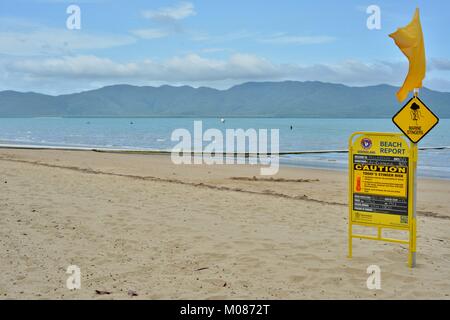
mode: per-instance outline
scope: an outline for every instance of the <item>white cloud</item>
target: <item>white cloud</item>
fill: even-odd
[[[284,44],[309,45],[331,43],[337,40],[335,37],[327,36],[307,36],[291,35],[284,33],[279,33],[267,35],[255,32],[244,30],[227,33],[220,35],[213,35],[203,32],[191,32],[191,40],[195,41],[222,42],[227,42],[246,39],[250,39],[262,43],[277,45]]]
[[[174,6],[160,8],[156,10],[147,10],[142,12],[143,16],[146,18],[154,20],[181,20],[196,14],[193,3],[188,2],[181,2]]]
[[[191,32],[191,36],[190,39],[194,41],[198,41],[219,42],[226,42],[245,39],[254,38],[258,35],[257,33],[248,31],[246,30],[239,30],[241,31],[232,32],[220,35],[211,35],[207,33],[203,32]]]
[[[71,0],[35,0],[36,2],[41,3],[64,3],[73,4],[74,2],[79,3],[90,3],[88,4],[97,3],[101,3],[109,1],[107,0],[75,0],[77,1]]]
[[[0,54],[21,56],[24,55],[63,54],[67,54],[79,50],[101,49],[133,44],[137,40],[131,36],[96,34],[92,34],[82,31],[73,31],[61,29],[54,29],[44,28],[33,31],[24,31],[0,32]]]
[[[60,58],[34,59],[22,59],[8,63],[6,67],[9,72],[25,74],[29,77],[38,77],[50,79],[55,78],[74,77],[82,79],[108,78],[120,80],[137,78],[152,81],[210,81],[256,79],[281,79],[288,78],[304,80],[320,80],[324,81],[366,84],[370,82],[390,82],[394,79],[401,80],[392,76],[399,71],[391,65],[382,62],[376,63],[366,63],[351,60],[336,64],[318,64],[312,65],[286,64],[277,64],[256,55],[234,53],[226,59],[212,59],[203,57],[197,54],[189,54],[160,61],[147,60],[127,63],[118,63],[106,58],[100,58],[92,55],[68,56]]]
[[[154,28],[150,28],[146,29],[141,29],[131,30],[130,32],[134,35],[140,38],[149,40],[152,39],[164,38],[170,35],[170,32],[167,31],[162,29]]]
[[[201,49],[201,52],[204,53],[215,53],[228,51],[230,50],[226,48],[222,48],[212,47],[211,48],[207,48]]]
[[[70,92],[75,91],[77,87],[88,88],[98,87],[108,84],[126,83],[138,85],[163,84],[176,84],[203,85],[220,88],[248,81],[279,81],[283,80],[318,81],[347,84],[357,86],[383,84],[400,85],[403,81],[408,67],[406,62],[390,62],[380,61],[368,63],[356,60],[348,60],[332,64],[284,64],[276,63],[255,55],[235,53],[224,59],[213,59],[204,57],[197,54],[189,54],[159,61],[149,60],[126,62],[117,62],[110,59],[90,55],[68,56],[57,58],[38,58],[28,59],[24,58],[7,61],[0,61],[0,89],[10,88],[19,89],[26,86],[26,91],[32,90],[39,91],[39,88],[56,88],[73,85],[73,89],[69,87],[64,89]],[[450,92],[450,82],[437,78],[433,73],[429,73],[429,77],[425,84],[431,87]]]
[[[68,56],[60,58],[34,59],[24,59],[8,63],[5,68],[11,73],[21,73],[29,77],[49,79],[71,78],[86,79],[96,79],[109,78],[118,80],[129,79],[146,79],[150,81],[214,81],[226,79],[234,79],[257,78],[269,76],[274,76],[278,73],[277,68],[267,60],[252,55],[236,54],[230,56],[228,60],[207,59],[195,54],[188,55],[157,62],[150,60],[126,63],[118,63],[109,59],[92,56]]]
[[[170,7],[165,7],[154,10],[148,10],[142,12],[143,17],[152,20],[157,26],[157,28],[144,28],[129,31],[134,35],[140,38],[148,40],[161,38],[176,34],[183,33],[184,31],[180,21],[188,17],[196,14],[193,3],[188,2],[182,2]]]
[[[450,71],[450,59],[444,58],[439,58],[441,59],[435,58],[433,60],[432,58],[430,62],[428,65],[429,70],[435,70],[446,71]]]
[[[433,90],[445,92],[450,92],[450,81],[449,79],[445,79],[438,77],[434,77],[436,78],[427,79],[425,82],[425,86],[429,87],[427,88],[432,88]]]
[[[334,42],[336,38],[328,36],[305,36],[289,35],[282,33],[273,35],[258,40],[263,43],[276,44],[294,44],[301,45],[318,44],[322,44]]]
[[[25,74],[29,77],[44,78],[76,78],[80,79],[114,77],[119,78],[135,75],[139,72],[139,66],[135,63],[128,63],[124,64],[116,63],[109,59],[101,58],[89,55],[87,56],[68,56],[60,58],[32,59],[26,59],[13,62],[5,68],[11,72],[17,72]]]

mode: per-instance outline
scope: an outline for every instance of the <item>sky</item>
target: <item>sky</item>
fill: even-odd
[[[176,85],[205,86],[223,89],[249,81],[282,81],[287,80],[332,82],[355,86],[362,86],[382,84],[401,85],[406,75],[408,64],[406,59],[388,35],[411,21],[416,7],[420,8],[427,55],[427,75],[424,85],[431,89],[450,92],[450,42],[448,38],[450,4],[449,0],[377,0],[369,1],[349,0],[345,1],[325,0],[308,1],[294,0],[194,0],[190,1],[136,0],[2,0],[0,4],[0,90],[31,91],[55,95],[94,89],[113,84],[152,85]],[[367,21],[374,13],[367,8],[374,5],[380,9],[380,28],[368,29]],[[79,7],[79,19],[74,19],[72,5]]]

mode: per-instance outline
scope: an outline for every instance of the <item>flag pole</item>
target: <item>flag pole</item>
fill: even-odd
[[[417,174],[418,152],[418,144],[413,142],[412,149],[414,154],[413,158],[412,169],[413,188],[412,193],[412,220],[410,232],[410,255],[409,264],[411,268],[416,268],[416,243],[417,221]],[[414,88],[414,97],[418,98],[419,92],[419,88]]]

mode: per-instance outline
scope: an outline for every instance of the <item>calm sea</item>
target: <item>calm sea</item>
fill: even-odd
[[[390,119],[332,119],[258,118],[228,118],[223,124],[220,119],[210,118],[206,119],[180,118],[0,118],[0,144],[7,144],[43,145],[81,147],[95,147],[131,149],[169,150],[177,143],[170,140],[172,130],[179,128],[185,128],[193,132],[193,120],[202,120],[204,130],[211,128],[221,129],[276,129],[280,129],[280,151],[328,150],[347,149],[348,138],[353,131],[373,131],[398,132],[397,128],[393,125]],[[450,179],[450,150],[428,150],[420,152],[419,175],[424,176]],[[284,164],[345,170],[347,165],[347,156],[343,154],[319,154],[315,155],[285,156],[281,160]],[[450,119],[443,119],[435,129],[420,143],[420,147],[433,147],[450,146]]]

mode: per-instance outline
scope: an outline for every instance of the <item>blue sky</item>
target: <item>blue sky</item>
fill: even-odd
[[[33,91],[54,94],[67,93],[97,88],[106,85],[124,83],[139,85],[186,85],[225,88],[248,81],[316,80],[358,86],[386,83],[400,86],[406,74],[407,62],[388,35],[409,22],[416,7],[420,7],[428,59],[428,71],[425,86],[436,90],[450,91],[450,43],[448,39],[450,2],[442,0],[414,1],[410,0],[346,1],[323,0],[311,1],[288,0],[270,1],[243,0],[154,1],[132,0],[22,0],[8,1],[0,2],[0,90]],[[67,30],[67,6],[75,4],[81,9],[81,30]],[[366,11],[369,5],[377,5],[381,10],[381,30],[368,30],[366,23],[369,16]]]

